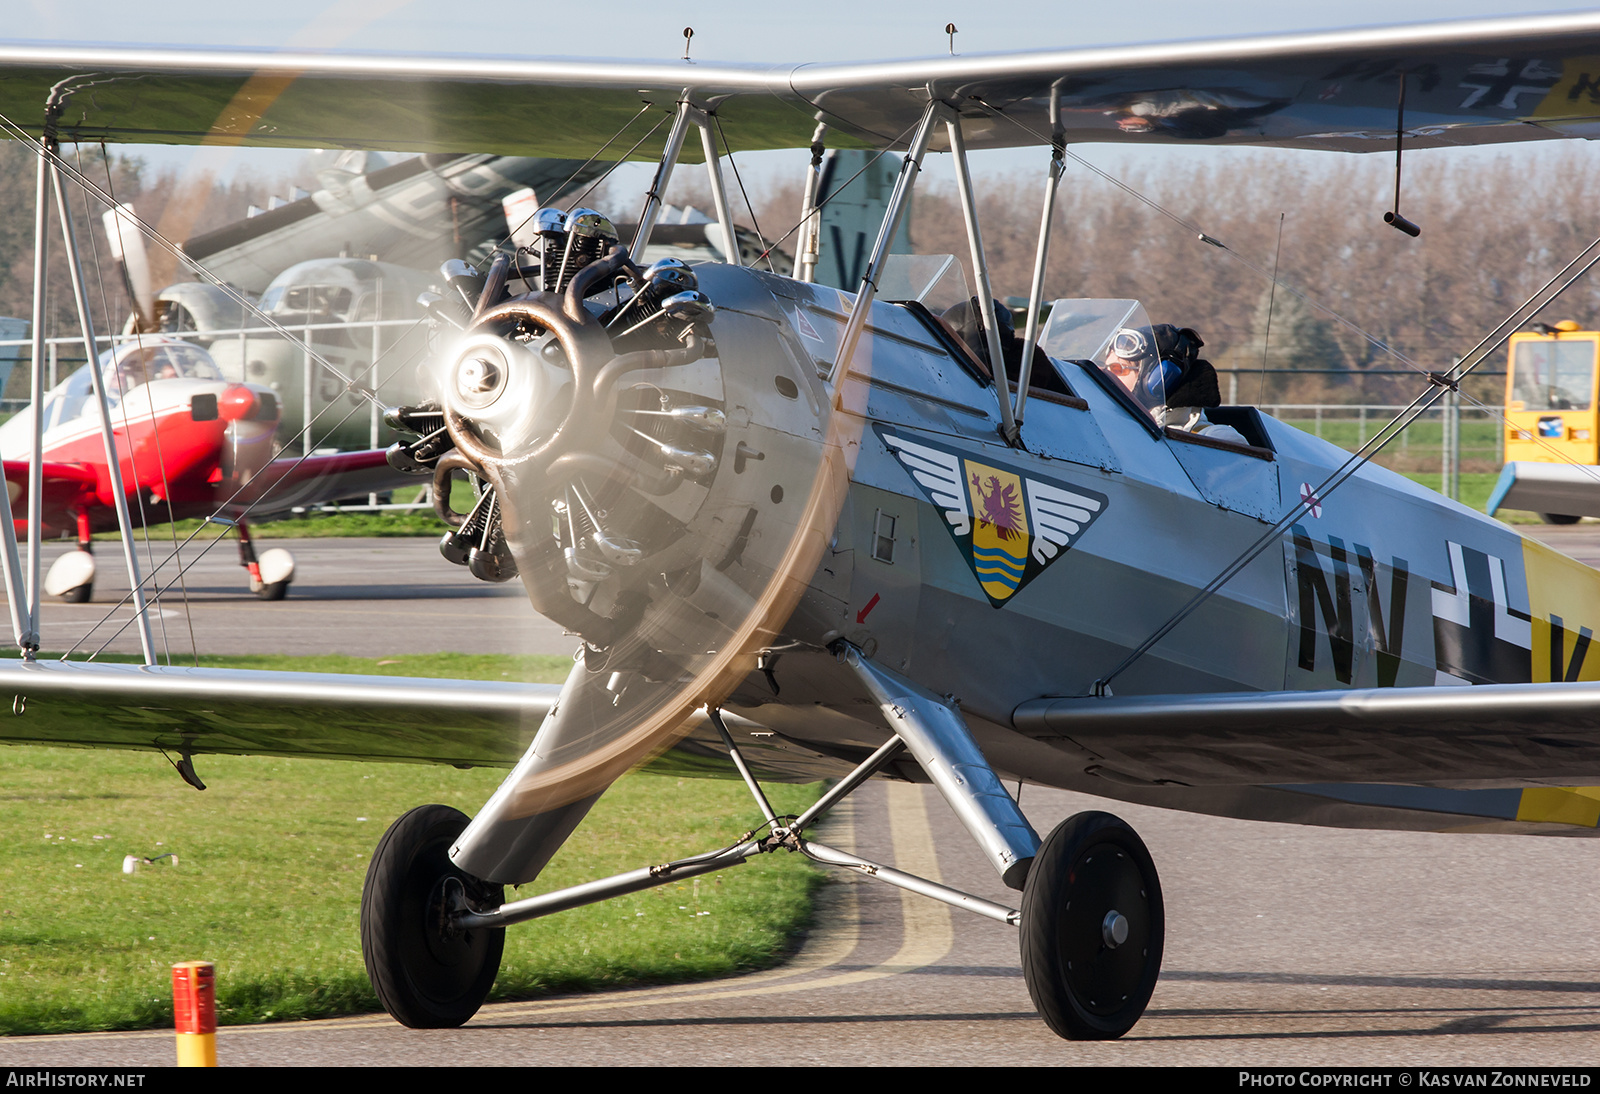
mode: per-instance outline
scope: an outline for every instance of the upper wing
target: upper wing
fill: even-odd
[[[0,45],[0,115],[38,134],[50,99],[64,139],[160,143],[232,143],[302,147],[350,147],[588,157],[648,102],[668,111],[682,94],[716,108],[734,150],[806,146],[818,120],[831,126],[830,143],[882,146],[905,138],[931,94],[960,106],[970,147],[1018,146],[1048,141],[1055,95],[1063,139],[1234,143],[1368,151],[1393,147],[1400,74],[1406,74],[1406,127],[1411,145],[1424,146],[1594,135],[1600,125],[1600,14],[1580,13],[1316,33],[1075,50],[1038,51],[862,64],[770,66],[38,45]],[[666,133],[664,125],[633,154],[654,158]]]

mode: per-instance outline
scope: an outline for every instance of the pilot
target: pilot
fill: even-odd
[[[1114,334],[1104,367],[1162,424],[1192,430],[1203,422],[1202,409],[1221,405],[1218,377],[1213,365],[1197,356],[1204,343],[1195,330],[1164,323],[1151,326],[1123,328]]]

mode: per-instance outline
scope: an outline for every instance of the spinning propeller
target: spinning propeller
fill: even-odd
[[[718,308],[687,264],[669,259],[640,270],[601,213],[541,210],[536,253],[499,254],[484,273],[450,262],[443,274],[457,297],[434,296],[425,303],[460,328],[433,363],[434,400],[394,412],[391,421],[419,438],[390,452],[395,466],[433,473],[439,514],[453,527],[440,544],[443,556],[491,582],[520,578],[535,609],[582,639],[580,655],[535,745],[452,848],[455,865],[490,883],[522,883],[533,879],[601,792],[625,770],[678,740],[695,708],[721,702],[787,620],[819,561],[844,497],[847,478],[824,397],[796,400],[773,376],[771,323]],[[463,514],[448,507],[452,478],[462,473],[474,484],[474,505]],[[531,291],[509,295],[518,280]]]

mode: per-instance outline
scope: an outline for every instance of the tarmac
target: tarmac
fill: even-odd
[[[588,1066],[737,1065],[1077,1064],[1275,1066],[1586,1066],[1600,1058],[1600,935],[1593,927],[1600,886],[1592,841],[1488,835],[1341,831],[1198,816],[1027,787],[1021,804],[1041,833],[1083,808],[1112,810],[1140,831],[1161,873],[1168,927],[1163,975],[1144,1019],[1120,1042],[1070,1043],[1057,1039],[1035,1015],[1019,970],[1016,930],[850,874],[825,886],[814,925],[791,961],[775,970],[704,984],[565,996],[488,1006],[459,1031],[412,1031],[381,1015],[225,1029],[218,1036],[219,1062],[228,1065],[446,1066],[555,1064]],[[312,540],[290,543],[301,565],[288,601],[259,605],[243,589],[231,550],[190,570],[188,614],[165,616],[169,636],[192,624],[200,649],[243,652],[419,653],[482,644],[482,652],[571,652],[572,638],[531,621],[517,587],[486,587],[438,560],[430,541]],[[1019,895],[1004,888],[932,788],[872,783],[834,815],[823,841],[1013,906]],[[173,1062],[172,1033],[149,1031],[0,1040],[0,1065],[150,1067]],[[1526,529],[1589,564],[1600,564],[1600,524]],[[109,604],[48,609],[45,627],[83,626]],[[99,600],[116,592],[108,560]]]

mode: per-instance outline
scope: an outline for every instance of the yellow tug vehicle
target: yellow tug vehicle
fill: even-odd
[[[1586,516],[1600,517],[1600,425],[1597,420],[1597,368],[1600,359],[1600,332],[1584,329],[1569,319],[1552,326],[1540,323],[1511,337],[1506,382],[1506,462],[1486,508],[1491,516],[1501,508],[1534,511],[1548,524],[1571,524]]]

